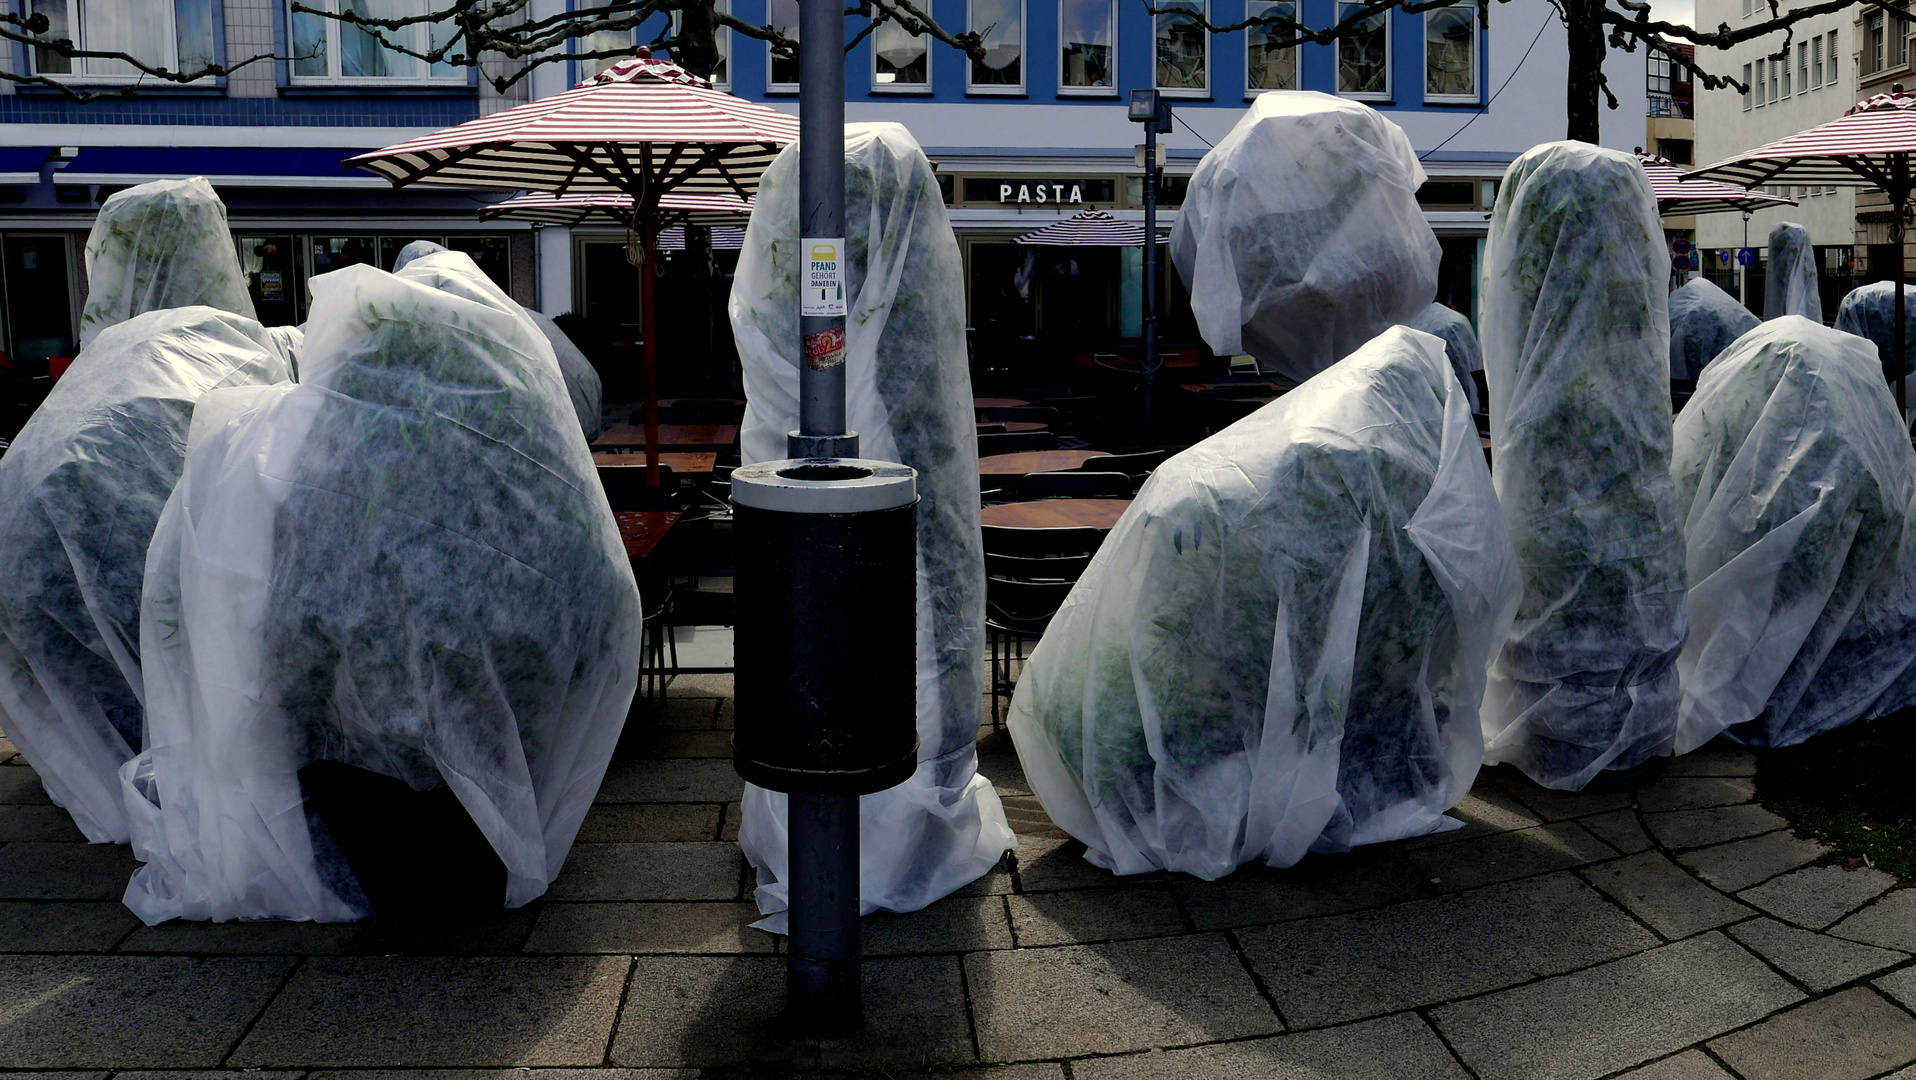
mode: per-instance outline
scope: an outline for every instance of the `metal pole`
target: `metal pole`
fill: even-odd
[[[800,428],[788,437],[789,458],[849,458],[858,456],[858,440],[846,423],[844,274],[847,255],[844,225],[844,0],[800,0],[800,153],[801,313]],[[859,927],[859,796],[790,796],[788,804],[789,928],[787,1011],[805,1035],[825,1035],[856,1029],[862,1022]],[[818,273],[820,247],[829,244],[840,289],[834,305],[828,289],[813,291]]]
[[[1145,123],[1144,231],[1145,235],[1142,259],[1143,281],[1143,347],[1144,433],[1146,442],[1151,443],[1154,381],[1158,358],[1157,335],[1157,292],[1156,191],[1158,184],[1158,170],[1156,158],[1156,137],[1157,121]]]
[[[661,484],[659,470],[659,429],[658,422],[656,312],[655,302],[656,244],[655,211],[641,210],[641,241],[642,259],[638,270],[640,281],[640,299],[642,310],[642,383],[646,454],[646,482],[657,497]],[[667,509],[662,500],[656,508]]]
[[[1905,295],[1907,253],[1904,249],[1905,235],[1904,215],[1907,209],[1909,188],[1902,188],[1891,193],[1893,215],[1891,223],[1891,237],[1895,250],[1895,298],[1893,330],[1894,338],[1894,390],[1900,416],[1907,427],[1908,411],[1906,396],[1907,356]]]

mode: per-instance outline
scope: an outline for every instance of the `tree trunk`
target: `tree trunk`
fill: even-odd
[[[1601,17],[1605,0],[1565,0],[1568,55],[1566,95],[1567,113],[1566,138],[1594,144],[1601,143],[1600,123],[1602,68],[1607,54]]]

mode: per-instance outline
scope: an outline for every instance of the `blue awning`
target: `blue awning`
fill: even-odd
[[[267,147],[263,148],[104,147],[83,149],[55,179],[58,184],[126,184],[203,175],[216,186],[243,187],[351,187],[390,188],[386,180],[357,170],[342,169],[341,160],[366,151],[346,148]]]
[[[0,147],[0,184],[38,184],[40,180],[40,168],[52,152],[52,147]]]

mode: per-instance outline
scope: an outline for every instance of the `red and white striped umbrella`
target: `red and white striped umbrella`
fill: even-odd
[[[746,231],[743,226],[714,226],[711,231],[711,245],[714,250],[742,250]],[[659,232],[655,246],[659,250],[682,250],[686,247],[685,226],[675,225]]]
[[[1782,205],[1797,205],[1793,199],[1714,180],[1684,180],[1673,162],[1661,157],[1640,155],[1639,160],[1650,180],[1660,216],[1680,216],[1762,209]]]
[[[631,227],[635,224],[632,197],[624,194],[558,195],[547,192],[529,192],[483,208],[479,214],[481,220],[507,219],[532,221],[563,226],[577,226],[596,221],[608,221]],[[751,212],[756,199],[743,199],[727,194],[696,194],[673,192],[660,197],[658,210],[660,220],[718,227],[737,223]]]
[[[1046,246],[1107,246],[1142,247],[1145,241],[1145,233],[1142,226],[1122,221],[1102,210],[1087,209],[1069,218],[1016,237],[1014,242],[1023,245]],[[1161,235],[1157,242],[1166,243],[1168,238]]]

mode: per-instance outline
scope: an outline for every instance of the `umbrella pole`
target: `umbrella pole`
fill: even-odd
[[[657,491],[661,486],[659,471],[659,434],[656,371],[657,350],[655,308],[655,287],[656,229],[655,214],[645,213],[641,222],[642,262],[639,269],[642,322],[643,405],[646,449],[646,474],[648,486]]]
[[[1904,303],[1906,280],[1906,253],[1903,246],[1905,230],[1904,221],[1909,191],[1903,189],[1892,194],[1893,217],[1891,223],[1891,238],[1896,251],[1895,261],[1894,346],[1894,390],[1899,413],[1906,426],[1908,421],[1905,380],[1907,373],[1906,313]]]

